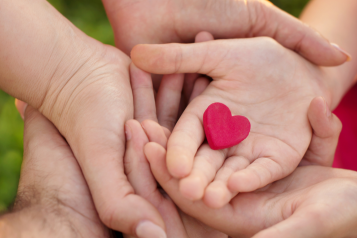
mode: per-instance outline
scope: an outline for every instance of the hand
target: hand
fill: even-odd
[[[237,194],[230,203],[219,209],[212,209],[201,201],[193,202],[182,196],[179,190],[179,181],[171,176],[168,171],[165,160],[165,149],[156,142],[150,142],[145,147],[145,153],[149,161],[153,174],[162,187],[181,210],[204,223],[233,237],[251,237],[255,234],[254,238],[288,237],[295,238],[315,238],[332,237],[336,238],[355,237],[357,224],[357,200],[357,172],[316,166],[305,166],[297,168],[292,175],[254,192]],[[315,98],[312,103],[310,109],[321,107],[321,98]],[[154,130],[150,130],[152,141],[162,140]],[[320,118],[324,123],[331,122],[331,118]],[[337,125],[336,121],[328,126],[333,127]],[[318,117],[320,112],[316,111],[315,115],[308,115]],[[313,139],[312,143],[321,142]],[[315,149],[315,153],[320,152]]]
[[[31,107],[27,107],[25,115],[24,148],[24,155],[18,193],[12,212],[0,218],[0,237],[23,237],[24,233],[26,237],[111,237],[109,229],[106,228],[100,220],[98,214],[95,209],[88,187],[83,177],[81,170],[68,145],[51,122],[50,122],[36,110]]]
[[[148,201],[156,207],[165,221],[167,237],[182,237],[223,238],[228,236],[205,225],[177,209],[176,206],[163,190],[158,188],[157,183],[151,172],[149,164],[144,154],[144,145],[148,143],[149,139],[157,141],[161,146],[166,147],[167,139],[170,135],[170,130],[157,124],[156,111],[165,118],[169,118],[176,113],[180,101],[181,91],[180,87],[175,87],[178,81],[174,79],[178,76],[177,75],[165,76],[158,92],[158,95],[163,95],[157,97],[156,104],[165,106],[161,107],[156,110],[152,80],[150,75],[131,65],[130,68],[134,102],[135,114],[135,118],[141,121],[141,125],[137,120],[130,120],[126,122],[125,127],[127,138],[125,158],[125,172],[130,183],[134,187],[135,193]],[[147,237],[166,237],[164,231],[155,225],[144,223],[143,225],[149,227],[146,232]],[[169,101],[164,95],[173,94]],[[155,138],[150,138],[151,134]],[[139,237],[142,234],[138,233]]]
[[[131,55],[133,62],[139,67],[148,72],[161,74],[182,73],[199,73],[209,75],[213,80],[204,92],[189,104],[176,125],[168,142],[167,155],[167,164],[170,174],[180,179],[180,189],[184,196],[193,200],[203,199],[207,205],[218,208],[224,205],[239,192],[249,192],[265,186],[292,173],[303,157],[310,143],[312,132],[306,115],[312,99],[317,96],[324,96],[329,103],[331,100],[328,92],[329,82],[322,69],[311,64],[292,52],[282,47],[274,41],[268,38],[257,38],[253,39],[226,40],[184,45],[175,44],[167,45],[139,45],[134,48]],[[216,151],[212,150],[204,140],[205,136],[202,124],[203,114],[207,107],[214,102],[220,102],[226,104],[231,110],[234,115],[244,115],[251,121],[251,132],[247,139],[236,146],[224,150]]]
[[[123,163],[125,147],[124,122],[133,117],[133,106],[129,75],[129,69],[130,59],[115,47],[105,45],[87,36],[56,11],[46,0],[34,0],[30,2],[26,0],[10,1],[0,1],[0,22],[7,22],[6,26],[0,28],[1,47],[0,56],[0,88],[15,97],[27,103],[35,108],[52,122],[64,137],[70,146],[80,166],[91,193],[95,206],[102,221],[106,226],[135,236],[137,227],[142,222],[149,221],[164,228],[164,223],[156,208],[144,199],[134,194],[134,190],[127,180]],[[140,213],[132,212],[140,209]]]
[[[331,45],[311,28],[264,0],[225,0],[221,1],[209,0],[173,0],[169,1],[163,0],[103,0],[106,11],[114,30],[116,45],[128,55],[135,44],[150,43],[193,42],[196,35],[201,31],[207,31],[212,33],[216,39],[239,38],[261,36],[272,37],[284,46],[297,52],[312,62],[321,65],[336,65],[345,62],[349,56]]]

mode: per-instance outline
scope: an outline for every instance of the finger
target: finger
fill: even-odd
[[[313,63],[318,65],[329,66],[335,66],[343,63],[350,59],[350,56],[336,45],[329,42],[313,29],[299,20],[285,12],[274,6],[269,1],[251,1],[247,3],[248,14],[257,20],[251,26],[249,35],[258,36],[264,36],[273,37],[278,42],[285,47],[295,51]]]
[[[214,38],[212,34],[206,31],[201,31],[203,32],[199,32],[196,36],[195,39],[195,43],[204,42],[214,40]]]
[[[283,174],[286,174],[286,172],[283,173],[283,169],[281,165],[277,162],[272,159],[268,158],[258,158],[246,168],[242,170],[236,172],[229,178],[228,183],[228,187],[231,191],[240,192],[250,192],[256,190],[265,186],[270,183],[275,181],[283,177]]]
[[[153,121],[149,120],[146,120],[142,122],[141,125],[144,130],[149,141],[152,142],[158,143],[160,145],[165,148],[167,147],[167,143],[168,133],[164,131],[168,129],[166,128],[161,127],[159,124]]]
[[[193,201],[198,200],[202,198],[205,190],[208,185],[215,177],[216,173],[222,165],[226,157],[227,150],[212,150],[208,144],[203,144],[198,151],[195,158],[192,171],[190,175],[180,181],[180,191],[184,197]]]
[[[24,116],[26,108],[28,104],[20,100],[16,99],[15,100],[15,105],[23,120],[24,118]]]
[[[198,149],[201,145],[205,137],[203,129],[202,121],[194,113],[190,113],[186,110],[177,123],[169,139],[167,147],[167,164],[170,174],[177,178],[182,178],[187,176],[191,172],[193,164],[194,158]]]
[[[210,82],[206,77],[199,77],[195,82],[194,87],[189,100],[189,103],[195,98],[198,96],[206,89]]]
[[[150,74],[145,72],[138,68],[134,64],[130,63],[130,75],[131,85],[133,93],[134,105],[134,118],[140,122],[146,119],[157,121],[155,101],[153,86],[152,80]]]
[[[185,80],[183,90],[185,99],[187,103],[189,102],[192,97],[191,95],[196,81],[199,77],[199,75],[197,74],[186,74],[185,76]],[[214,38],[212,34],[208,32],[203,31],[203,32],[198,33],[195,38],[195,43],[203,42],[208,41],[214,40]]]
[[[311,143],[307,152],[304,157],[304,160],[299,164],[301,165],[316,164],[326,166],[332,166],[334,156],[338,142],[339,136],[342,128],[342,124],[338,118],[333,114],[331,112],[327,105],[326,101],[322,97],[318,97],[313,99],[308,110],[308,116],[313,132]]]
[[[274,238],[279,237],[300,238],[315,238],[330,237],[330,236],[327,230],[321,227],[321,216],[318,212],[314,211],[310,211],[309,214],[294,214],[287,219],[271,227],[256,234],[253,238]]]
[[[233,192],[229,190],[227,184],[229,179],[232,174],[236,172],[246,168],[250,163],[250,161],[244,157],[238,156],[232,156],[225,160],[223,165],[218,171],[214,180],[206,189],[203,199],[204,203],[209,207],[217,209],[222,207],[228,203],[231,199],[237,195],[237,192]]]
[[[176,123],[178,115],[181,97],[181,93],[184,81],[184,74],[173,74],[171,75],[167,75],[163,76],[158,93],[156,98],[157,116],[160,125],[166,127],[171,131]]]

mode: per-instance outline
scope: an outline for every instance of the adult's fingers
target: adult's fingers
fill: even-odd
[[[320,34],[310,27],[294,17],[274,6],[269,1],[247,1],[248,14],[250,15],[249,19],[253,19],[254,23],[250,25],[249,36],[266,36],[274,38],[278,42],[285,47],[295,51],[313,63],[318,65],[327,66],[333,66],[342,64],[351,58],[348,54],[335,44],[332,44],[321,36]]]
[[[151,75],[142,70],[138,68],[133,64],[131,62],[130,67],[130,73],[131,85],[133,93],[134,105],[134,118],[140,122],[146,119],[157,121],[155,101],[153,85]]]
[[[326,166],[331,166],[333,162],[334,156],[342,126],[342,124],[338,118],[333,114],[332,114],[325,101],[322,97],[318,97],[313,99],[308,110],[308,116],[313,132],[312,139],[309,148],[302,161],[300,165],[316,164]]]
[[[181,97],[181,93],[184,81],[184,74],[172,74],[170,75],[164,75],[161,82],[156,98],[157,116],[160,125],[167,128],[171,131],[174,127],[176,123],[179,111]]]
[[[195,98],[198,96],[206,89],[210,82],[206,77],[200,77],[195,81],[194,85],[189,101],[189,103]]]

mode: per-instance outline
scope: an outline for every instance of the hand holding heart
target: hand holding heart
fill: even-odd
[[[188,106],[177,123],[168,142],[167,151],[167,167],[171,175],[180,179],[180,191],[186,197],[192,200],[203,199],[206,204],[212,207],[221,207],[239,192],[246,192],[253,191],[290,174],[297,167],[309,146],[312,134],[307,115],[308,108],[312,99],[317,96],[324,96],[329,103],[330,99],[326,92],[329,80],[323,79],[324,70],[311,64],[294,53],[284,48],[271,39],[267,38],[254,38],[256,39],[222,40],[195,44],[145,45],[139,45],[134,48],[131,54],[133,63],[147,72],[159,74],[186,73],[199,73],[209,75],[213,80],[202,94],[193,100]],[[226,149],[217,151],[213,150],[204,142],[205,136],[202,124],[204,112],[209,105],[216,102],[223,103],[231,109],[233,115],[243,115],[248,118],[251,124],[251,132],[248,138],[236,146]]]

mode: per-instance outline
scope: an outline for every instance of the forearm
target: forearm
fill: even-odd
[[[357,23],[357,1],[353,0],[346,0],[342,1],[334,0],[313,0],[306,8],[301,16],[301,20],[314,28],[332,42],[337,44],[352,56],[352,60],[338,67],[326,68],[327,73],[331,75],[332,81],[330,85],[332,96],[332,108],[336,107],[343,96],[346,92],[355,82],[357,71]]]
[[[88,49],[88,38],[59,13],[45,0],[19,0],[15,1],[9,0],[0,0],[0,88],[13,96],[23,100],[37,108],[41,106],[51,85],[57,85],[60,87],[68,81],[73,75],[86,61],[91,53]]]

